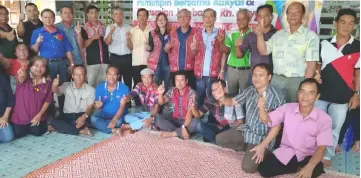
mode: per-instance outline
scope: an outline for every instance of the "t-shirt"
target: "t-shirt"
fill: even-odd
[[[244,58],[237,58],[236,55],[236,50],[235,43],[237,39],[238,39],[241,35],[243,40],[247,34],[251,32],[250,28],[243,36],[239,30],[232,32],[231,32],[226,35],[225,42],[224,42],[227,47],[231,48],[231,51],[228,57],[227,63],[229,66],[236,67],[250,67],[249,54],[250,53],[249,50],[246,51],[243,57]]]
[[[24,22],[24,28],[25,30],[24,34],[23,41],[28,47],[30,44],[31,38],[33,31],[43,26],[43,22],[39,20],[39,23],[37,24],[33,24],[32,22],[28,21]]]

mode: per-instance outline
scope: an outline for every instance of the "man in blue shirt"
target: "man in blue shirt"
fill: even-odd
[[[120,130],[119,128],[122,124],[124,120],[124,117],[128,112],[126,105],[126,100],[125,96],[129,93],[129,88],[124,84],[118,81],[119,76],[119,72],[117,68],[113,66],[109,66],[106,72],[107,81],[101,83],[96,87],[95,98],[95,107],[97,110],[91,117],[91,122],[94,127],[98,129],[102,132],[107,133],[120,134]]]
[[[78,21],[76,26],[73,23],[73,9],[71,6],[65,5],[60,8],[60,13],[62,21],[56,24],[55,25],[56,28],[64,32],[66,35],[71,45],[73,50],[71,51],[74,61],[75,65],[82,64],[83,64],[83,60],[81,55],[80,48],[82,44],[81,35],[81,29]]]

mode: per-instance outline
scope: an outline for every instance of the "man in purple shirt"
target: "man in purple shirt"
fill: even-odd
[[[256,152],[252,159],[256,159],[256,163],[260,164],[258,170],[261,176],[266,177],[271,177],[284,174],[297,173],[296,178],[315,178],[324,173],[322,160],[326,151],[326,147],[333,144],[332,131],[332,125],[331,118],[324,112],[320,109],[314,107],[315,102],[319,96],[320,91],[319,86],[316,80],[312,78],[308,78],[301,82],[298,91],[298,97],[299,103],[291,103],[285,104],[269,114],[264,107],[265,102],[265,98],[260,98],[258,102],[260,120],[264,123],[267,123],[269,127],[272,127],[269,133],[263,142],[250,151]],[[266,147],[278,134],[278,128],[282,122],[284,125],[283,134],[280,147],[271,153],[266,154],[264,161],[263,159]]]
[[[262,56],[259,52],[257,46],[257,36],[254,32],[250,32],[244,39],[243,41],[241,37],[240,39],[236,41],[236,57],[241,58],[244,56],[244,52],[245,52],[249,49],[251,53],[250,64],[251,62],[251,69],[256,65],[260,63],[265,63],[270,64],[271,70],[272,72],[273,70],[272,59],[272,54],[266,55],[267,56]],[[266,5],[259,6],[257,9],[257,15],[258,23],[263,23],[264,25],[264,29],[263,34],[265,41],[266,41],[272,37],[277,31],[273,26],[272,24],[273,14],[273,7],[268,4],[264,4]],[[250,72],[248,83],[248,85],[252,85],[252,79],[251,81],[252,72]]]

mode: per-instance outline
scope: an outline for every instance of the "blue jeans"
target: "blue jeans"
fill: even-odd
[[[49,76],[53,79],[57,77],[57,74],[59,74],[60,82],[61,83],[67,82],[68,80],[68,63],[66,58],[62,58],[60,61],[60,59],[56,59],[48,60],[48,64]]]
[[[149,112],[139,112],[137,113],[131,113],[124,116],[124,121],[129,124],[132,130],[137,130],[141,129],[144,125],[144,120],[149,118],[150,114]]]
[[[14,139],[14,135],[12,126],[9,123],[5,128],[1,128],[0,131],[0,143],[6,143],[12,141]]]
[[[207,140],[212,143],[216,144],[216,135],[220,133],[229,129],[231,128],[228,125],[223,127],[224,128],[219,128],[216,123],[206,123],[202,121],[200,121],[197,125],[197,129],[202,136]]]
[[[196,79],[196,83],[197,101],[197,106],[202,106],[206,98],[212,97],[211,90],[211,83],[217,79],[213,77],[209,77],[203,76],[201,79],[199,78]]]
[[[112,132],[112,131],[108,126],[111,121],[113,117],[112,116],[108,116],[104,114],[104,113],[100,111],[96,111],[91,117],[91,124],[96,128],[102,132],[104,133],[108,133],[108,134]],[[117,122],[115,127],[118,128],[123,124],[124,117],[120,117],[117,121]]]
[[[333,146],[328,146],[325,154],[324,159],[329,160],[334,156],[335,152],[335,148],[338,142],[339,137],[341,129],[345,120],[348,109],[348,103],[344,104],[339,104],[327,102],[328,101],[317,100],[315,103],[315,107],[319,108],[320,109],[329,114],[332,120],[332,126]]]
[[[165,87],[166,91],[172,87],[172,85],[170,75],[170,70],[169,66],[164,66],[158,65],[157,69],[155,73],[155,84],[156,82],[159,86],[163,80],[165,84]]]

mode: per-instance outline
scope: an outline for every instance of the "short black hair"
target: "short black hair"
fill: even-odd
[[[218,79],[213,81],[212,80],[211,85],[212,85],[216,83],[219,83],[220,82],[222,87],[225,88],[226,86],[226,82],[225,81],[221,79]]]
[[[180,75],[185,77],[186,80],[188,80],[188,76],[186,72],[187,71],[181,70],[180,70],[174,73],[174,80],[175,82],[175,77]]]
[[[72,5],[67,5],[69,4],[65,5],[64,5],[60,7],[60,13],[62,13],[63,9],[66,8],[70,9],[72,14],[74,14],[74,11]]]
[[[82,68],[84,71],[86,76],[87,72],[86,67],[82,64],[78,64],[74,66],[73,69],[71,73],[73,74],[74,70],[77,68]]]
[[[37,8],[38,9],[37,5],[33,3],[28,3],[25,5],[25,9],[30,6],[33,6]]]
[[[8,9],[4,6],[0,5],[0,10],[3,9],[7,12],[8,16],[9,14],[9,13]]]
[[[306,11],[305,5],[301,2],[293,2],[287,7],[286,14],[288,12],[288,8],[292,5],[294,4],[298,4],[301,5],[302,13],[304,15]]]
[[[305,79],[300,83],[298,91],[301,89],[302,85],[307,84],[314,84],[316,85],[317,93],[318,95],[320,92],[320,85],[317,81],[316,79],[312,78],[309,78]]]
[[[17,43],[14,50],[14,55],[16,51],[16,50],[20,45],[24,45],[26,48],[29,54],[30,57],[30,51],[31,53],[30,47],[25,44],[26,43],[20,42],[18,43]]]
[[[256,65],[252,68],[252,74],[256,67],[257,68],[258,67],[263,69],[266,70],[268,75],[272,75],[273,73],[269,64],[265,63],[260,63]]]
[[[55,15],[54,11],[50,10],[52,9],[47,8],[43,10],[42,9],[41,15],[42,17],[45,12],[50,12],[53,16],[55,19]]]
[[[273,13],[273,6],[269,4],[264,4],[266,5],[262,5],[257,8],[256,13],[257,13],[262,9],[268,9],[272,15]]]
[[[346,15],[350,15],[354,17],[355,21],[355,24],[357,19],[357,15],[356,11],[353,10],[349,8],[345,8],[347,9],[341,9],[339,10],[337,15],[335,19],[336,22],[338,22],[341,17],[341,16]]]
[[[97,12],[99,12],[99,8],[94,5],[88,5],[86,8],[86,13],[89,13],[90,10],[95,9],[96,9]]]
[[[116,69],[118,76],[119,74],[119,70],[116,66],[112,65],[109,65],[107,69],[106,70],[106,74],[107,74],[110,68],[115,68]]]
[[[206,8],[203,12],[203,15],[202,16],[204,17],[205,12],[210,11],[212,12],[215,18],[217,18],[217,13],[214,9],[210,8]]]
[[[137,11],[137,18],[139,16],[139,12],[144,11],[146,12],[147,17],[149,17],[149,11],[147,9],[143,8],[139,8]]]

